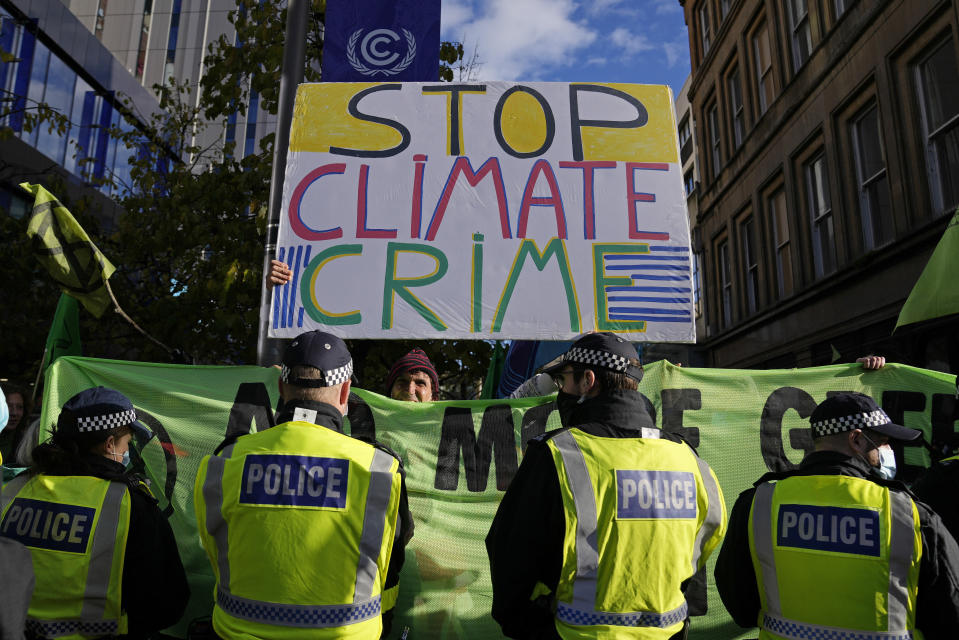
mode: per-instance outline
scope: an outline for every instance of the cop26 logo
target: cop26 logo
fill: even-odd
[[[348,41],[347,52],[347,58],[352,68],[363,75],[374,76],[380,74],[388,76],[400,73],[412,64],[416,55],[416,40],[411,32],[405,28],[401,29],[407,45],[407,54],[400,60],[400,54],[388,50],[384,50],[380,47],[402,40],[401,36],[391,29],[378,29],[372,30],[360,39],[364,29],[355,30]],[[356,49],[359,40],[359,53]]]

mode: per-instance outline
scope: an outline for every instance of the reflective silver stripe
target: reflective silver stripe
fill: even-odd
[[[649,627],[666,628],[682,622],[687,618],[688,606],[685,600],[679,607],[663,613],[638,611],[617,613],[588,610],[580,610],[561,602],[557,606],[557,618],[567,624],[583,626],[600,625],[631,627]]]
[[[564,431],[552,439],[562,458],[573,497],[577,520],[576,541],[575,545],[577,564],[573,585],[573,608],[584,611],[594,611],[596,604],[598,564],[599,561],[597,539],[598,518],[593,487],[582,451],[569,431]]]
[[[705,544],[710,540],[717,529],[721,526],[723,513],[719,488],[712,474],[709,466],[704,460],[693,454],[696,460],[702,480],[705,486],[708,503],[705,518],[697,534],[694,544],[692,562],[692,572],[696,573],[698,569],[698,564]]]
[[[910,569],[913,565],[915,548],[914,544],[915,532],[912,500],[906,493],[888,490],[891,500],[891,528],[889,572],[888,613],[887,629],[901,631],[907,629],[909,602],[908,588]]]
[[[221,588],[217,588],[217,606],[231,616],[251,621],[279,626],[315,628],[340,627],[365,621],[379,615],[381,608],[381,597],[377,596],[365,602],[339,605],[291,605],[253,600],[233,595]]]
[[[222,483],[226,460],[231,457],[234,445],[229,445],[217,456],[211,456],[208,460],[207,475],[202,489],[204,501],[206,508],[206,528],[209,535],[214,539],[217,548],[218,584],[228,589],[230,581],[230,572],[228,554],[228,526],[223,516],[223,488]]]
[[[4,512],[16,495],[19,492],[32,476],[28,476],[27,472],[22,472],[3,487],[2,496],[0,499],[0,515]]]
[[[391,455],[376,448],[370,467],[370,478],[363,521],[363,526],[358,548],[359,554],[354,593],[354,603],[370,600],[378,570],[377,559],[381,548],[391,493],[393,475],[390,470],[394,459]]]
[[[37,635],[47,638],[54,638],[78,634],[93,637],[98,637],[106,635],[116,635],[119,630],[118,622],[114,620],[88,621],[70,619],[62,620],[49,620],[37,619],[28,617],[26,621],[26,629]]]
[[[89,564],[80,618],[84,621],[90,623],[102,620],[105,614],[113,564],[114,550],[116,545],[122,502],[127,493],[127,485],[120,482],[110,482],[103,501],[91,545]]]
[[[862,631],[837,627],[816,625],[795,621],[766,613],[763,615],[762,628],[766,631],[790,640],[910,640],[914,637],[911,632],[905,631],[893,632],[871,631]]]
[[[778,586],[778,580],[773,551],[772,514],[773,494],[776,484],[767,482],[756,488],[753,504],[752,524],[753,530],[754,547],[759,561],[766,600],[765,611],[775,615],[781,615],[782,611]]]

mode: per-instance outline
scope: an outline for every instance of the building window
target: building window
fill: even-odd
[[[694,256],[692,267],[693,271],[694,305],[695,317],[700,318],[703,312],[702,305],[703,300],[702,291],[702,282],[701,280],[703,253],[698,251]]]
[[[164,84],[174,75],[174,67],[178,37],[179,24],[180,20],[182,0],[173,0],[166,58],[164,70]]]
[[[731,0],[720,0],[720,22],[725,19],[730,10]]]
[[[916,65],[916,80],[926,146],[927,170],[934,211],[940,214],[954,210],[959,202],[959,125],[959,84],[956,80],[959,74],[951,40],[946,40]]]
[[[710,142],[710,153],[712,177],[714,180],[718,177],[721,165],[721,140],[719,126],[718,107],[714,102],[708,109],[708,116],[707,114]]]
[[[738,66],[735,66],[727,77],[727,86],[729,97],[729,105],[734,144],[734,148],[738,148],[742,143],[745,133],[745,118],[740,75]]]
[[[777,287],[778,298],[782,299],[792,294],[793,290],[793,279],[789,222],[784,191],[781,188],[768,197],[767,203],[773,236],[775,252]]]
[[[135,71],[135,76],[137,80],[142,81],[145,68],[149,39],[150,28],[152,19],[152,6],[153,0],[145,0],[141,21],[141,25],[139,37],[137,61]]]
[[[688,116],[683,118],[683,119],[679,126],[678,131],[679,141],[680,147],[683,147],[686,143],[691,137],[691,132],[689,120]]]
[[[835,18],[838,19],[846,10],[852,3],[853,0],[834,0],[833,4],[834,6]]]
[[[851,122],[850,127],[855,163],[859,201],[864,237],[864,244],[867,250],[881,246],[892,240],[894,234],[892,213],[887,176],[880,133],[877,106],[873,104],[867,108]]]
[[[692,194],[695,189],[694,171],[692,169],[684,174],[684,184],[686,196],[688,197]]]
[[[251,90],[250,94],[249,107],[247,111],[246,137],[245,144],[245,150],[244,155],[247,156],[254,154],[256,151],[255,145],[259,100],[258,92]]]
[[[759,290],[759,272],[756,251],[754,226],[752,215],[743,221],[740,226],[740,236],[742,263],[744,268],[747,307],[749,315],[755,313],[758,308]]]
[[[756,70],[759,113],[764,114],[775,97],[774,92],[771,54],[768,27],[764,21],[756,30],[752,38],[752,44]]]
[[[836,266],[834,223],[832,213],[825,160],[825,156],[821,153],[804,166],[807,202],[811,225],[815,272],[817,278],[833,272]]]
[[[710,35],[711,30],[709,16],[709,9],[708,2],[703,2],[699,9],[699,19],[703,53],[704,57],[709,51],[711,42]]]
[[[719,273],[720,277],[721,292],[722,328],[729,328],[732,324],[732,285],[730,259],[727,241],[723,241],[718,248]]]
[[[102,40],[102,36],[105,24],[105,16],[107,8],[107,0],[98,0],[96,14],[94,29],[94,33],[98,40]]]
[[[808,59],[812,49],[811,31],[808,13],[808,0],[786,0],[790,26],[794,71],[798,72]]]
[[[689,116],[687,115],[682,120],[678,129],[681,163],[685,164],[686,161],[693,151],[691,129]]]

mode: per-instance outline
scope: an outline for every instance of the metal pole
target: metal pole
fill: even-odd
[[[275,133],[273,164],[263,266],[263,277],[261,295],[257,349],[257,361],[262,367],[280,363],[282,340],[268,337],[270,315],[271,289],[266,286],[266,276],[270,268],[270,262],[275,254],[278,229],[282,203],[283,185],[296,90],[304,76],[306,35],[309,18],[310,0],[289,0],[287,8],[286,36],[284,48],[284,56],[279,91],[277,128]]]

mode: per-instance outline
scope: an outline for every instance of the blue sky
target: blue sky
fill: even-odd
[[[690,70],[688,36],[679,0],[442,0],[442,39],[465,42],[467,56],[477,47],[482,66],[476,80],[629,82],[644,84],[669,84],[677,96]]]

